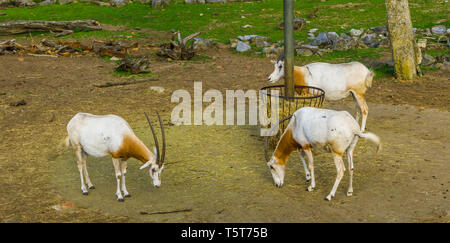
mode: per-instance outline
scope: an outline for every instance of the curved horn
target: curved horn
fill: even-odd
[[[155,143],[156,151],[157,149],[157,154],[155,155],[156,157],[156,161],[159,165],[160,158],[159,157],[160,152],[159,151],[159,146],[156,134],[155,133],[154,129],[148,116],[147,113],[144,112],[145,115],[151,129]]]
[[[163,125],[162,121],[158,112],[156,112],[159,120],[161,130],[162,140],[162,153],[160,153],[160,166],[164,163],[166,147],[165,138],[165,134]]]

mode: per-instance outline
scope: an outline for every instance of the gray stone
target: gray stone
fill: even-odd
[[[236,48],[237,44],[239,41],[239,40],[235,38],[230,38],[232,39],[229,39],[231,47],[232,48]]]
[[[228,1],[226,0],[206,0],[206,3],[225,3]]]
[[[296,49],[296,51],[297,55],[302,56],[312,56],[314,54],[313,51],[312,51],[309,49],[299,48],[301,49]]]
[[[205,50],[210,49],[216,46],[217,43],[210,40],[207,40],[197,37],[193,39],[193,46],[194,50]]]
[[[311,44],[311,45],[316,46],[320,46],[322,47],[327,45],[331,43],[330,42],[327,36],[327,33],[325,32],[321,32],[313,41]]]
[[[376,33],[376,34],[381,35],[387,36],[387,30],[386,26],[378,26],[376,27],[371,27],[370,29]]]
[[[205,0],[185,0],[185,3],[188,4],[195,4],[196,3],[201,4],[205,4]]]
[[[258,47],[266,47],[271,45],[271,44],[262,38],[256,38],[255,41],[255,45]]]
[[[56,3],[56,0],[46,0],[44,1],[39,3],[39,5],[45,6],[46,5],[51,5]]]
[[[312,28],[314,29],[310,29],[309,32],[310,33],[314,33],[318,31],[318,29],[316,28]]]
[[[241,41],[238,41],[236,47],[236,51],[241,52],[245,52],[250,50],[252,48],[249,45]]]
[[[389,38],[385,37],[383,39],[382,37],[379,41],[379,46],[377,47],[384,48],[390,48],[390,42]]]
[[[275,48],[273,47],[264,47],[262,51],[263,55],[268,57],[275,56]]]
[[[312,33],[308,33],[308,39],[313,40],[315,39],[315,35]]]
[[[73,3],[73,0],[58,0],[58,1],[60,5]]]
[[[447,33],[447,28],[443,25],[438,25],[440,26],[435,26],[431,28],[431,32],[434,34],[439,35],[443,35]]]
[[[115,7],[119,7],[124,6],[126,5],[128,1],[126,0],[111,0],[110,2],[111,6]]]
[[[344,38],[339,38],[333,43],[332,48],[334,50],[342,51],[345,50],[353,49],[357,47],[357,41],[351,38],[350,39]]]
[[[152,0],[152,8],[162,8],[167,5],[167,2],[164,0]]]
[[[277,57],[284,53],[284,47],[277,47],[279,48],[274,48],[274,53]]]
[[[341,38],[339,39],[353,39],[351,37],[344,33],[341,33],[339,37]]]
[[[110,3],[106,2],[96,1],[92,1],[93,4],[100,6],[110,7],[112,5]]]
[[[293,26],[294,30],[300,30],[302,27],[306,22],[307,21],[303,18],[295,18],[293,21]],[[284,29],[284,21],[283,21],[279,23],[278,26],[279,29]]]
[[[29,7],[34,6],[37,4],[32,0],[15,0],[17,1],[13,1],[20,7]],[[8,2],[7,0],[6,2]],[[10,0],[9,2],[11,2]],[[1,6],[1,2],[0,4]]]
[[[339,36],[336,32],[328,32],[327,34],[327,38],[331,41],[333,42],[340,37]]]
[[[358,37],[364,32],[361,30],[353,29],[352,28],[349,32],[350,35],[354,37]]]
[[[436,61],[436,59],[432,56],[428,54],[424,54],[422,58],[422,60],[421,65],[426,66],[428,66],[434,64]]]
[[[365,34],[361,39],[362,42],[369,47],[375,48],[379,46],[379,42],[377,38],[376,39],[376,34]]]

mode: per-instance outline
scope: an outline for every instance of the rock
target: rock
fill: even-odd
[[[284,47],[277,47],[279,48],[274,48],[274,53],[277,57],[284,53]]]
[[[162,93],[166,90],[162,87],[160,86],[150,86],[150,90],[154,91],[158,93]]]
[[[442,54],[440,55],[439,55],[435,57],[436,61],[436,62],[441,63],[443,63],[447,61],[450,61],[450,56]]]
[[[349,32],[350,35],[354,37],[358,37],[364,32],[361,30],[353,29],[352,28]]]
[[[362,42],[369,47],[375,48],[379,46],[379,42],[377,38],[376,39],[376,34],[365,34],[361,39]]]
[[[16,0],[15,3],[20,7],[31,7],[36,5],[36,3],[32,0]],[[56,1],[55,2],[56,4]]]
[[[387,27],[385,26],[379,26],[377,27],[371,27],[370,29],[376,33],[376,34],[381,35],[387,36]]]
[[[226,0],[206,0],[206,3],[225,3],[228,1]]]
[[[306,20],[303,18],[295,18],[293,21],[293,26],[294,30],[301,30],[302,26],[306,23]],[[283,21],[278,24],[278,28],[283,30],[284,28],[284,21]]]
[[[336,32],[328,32],[327,34],[327,38],[331,41],[333,42],[340,37],[339,36]]]
[[[308,33],[308,39],[313,40],[315,39],[315,35],[312,33]]]
[[[275,48],[273,47],[264,47],[262,51],[263,55],[268,57],[275,56]]]
[[[251,28],[254,26],[247,24],[243,26],[241,27],[243,28]]]
[[[379,46],[377,47],[384,48],[390,48],[390,42],[389,38],[385,37],[383,39],[382,37],[379,41]]]
[[[310,44],[314,46],[318,46],[322,47],[326,46],[330,44],[330,42],[327,36],[327,34],[326,32],[322,32],[313,40],[314,41]]]
[[[250,50],[252,48],[249,45],[241,41],[238,41],[236,47],[236,51],[241,52],[245,52]]]
[[[38,4],[44,6],[47,5],[51,5],[56,3],[56,0],[46,0],[41,2]]]
[[[92,1],[92,3],[99,6],[104,6],[109,7],[112,5],[110,3],[98,1]]]
[[[419,48],[423,48],[422,49],[426,48],[427,43],[427,39],[419,39],[417,44]]]
[[[119,7],[124,6],[126,5],[128,1],[126,0],[111,0],[110,3],[111,6],[115,7]]]
[[[439,35],[443,35],[447,33],[447,28],[443,25],[438,25],[440,26],[435,26],[431,28],[431,32],[434,34]]]
[[[229,39],[231,47],[232,48],[236,48],[237,44],[239,41],[238,39],[234,38],[230,39]]]
[[[152,8],[162,8],[168,4],[169,2],[165,0],[152,0]]]
[[[297,55],[302,56],[312,56],[314,54],[313,51],[309,50],[311,49],[307,49],[299,48],[301,49],[296,49],[296,51]]]
[[[217,43],[210,40],[207,40],[197,37],[193,39],[193,44],[194,50],[198,51],[199,50],[205,50],[210,49],[216,46]]]
[[[73,0],[58,0],[58,1],[60,5],[73,3]]]
[[[309,32],[310,33],[314,33],[319,30],[316,28],[312,28],[314,29],[310,29]]]
[[[335,39],[337,40],[333,43],[332,48],[334,50],[340,51],[352,49],[356,48],[358,42],[351,38],[347,39],[348,38],[343,38],[339,37],[341,38]]]
[[[421,65],[426,66],[428,66],[434,64],[436,61],[436,59],[432,56],[428,54],[424,54],[422,58],[422,60]]]
[[[195,4],[196,3],[201,4],[205,4],[205,0],[185,0],[185,3],[188,4]]]
[[[431,29],[430,28],[426,28],[423,33],[423,35],[428,36],[432,34],[431,31]]]
[[[341,33],[339,37],[341,39],[352,39],[352,38],[344,33]]]
[[[319,56],[323,56],[325,54],[332,52],[332,50],[330,49],[320,49],[315,53],[319,55]]]
[[[258,47],[266,47],[272,45],[264,39],[262,38],[256,38],[255,41],[255,45]]]
[[[0,12],[0,16],[3,16],[8,15],[6,13],[2,12]]]

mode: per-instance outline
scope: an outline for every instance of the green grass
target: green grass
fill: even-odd
[[[235,38],[240,35],[255,34],[269,37],[274,41],[283,40],[283,30],[277,29],[277,24],[283,20],[283,2],[279,0],[266,0],[259,2],[240,2],[220,4],[184,4],[182,0],[177,0],[172,4],[168,5],[165,9],[154,9],[149,6],[138,3],[129,4],[123,7],[116,8],[96,6],[90,3],[81,3],[61,5],[38,6],[34,8],[14,8],[0,10],[8,15],[0,16],[0,22],[11,20],[51,20],[56,21],[86,19],[95,19],[103,24],[120,25],[130,29],[125,31],[80,31],[60,39],[72,38],[77,39],[82,39],[86,37],[99,37],[109,39],[121,35],[125,38],[147,38],[149,34],[144,31],[132,31],[136,27],[168,32],[173,29],[181,31],[183,36],[198,31],[202,32],[201,37],[225,43],[231,38]],[[343,34],[353,28],[366,28],[384,25],[386,20],[385,0],[351,0],[347,1],[337,0],[330,0],[323,2],[316,0],[296,0],[295,5],[295,17],[302,17],[310,21],[301,30],[295,32],[295,40],[307,43],[311,42],[306,38],[309,29],[318,28],[319,32],[326,31],[332,31]],[[424,0],[420,1],[409,1],[412,21],[414,27],[427,28],[434,26],[436,21],[450,18],[449,4],[442,0]],[[370,48],[344,51],[335,51],[322,56],[302,57],[296,57],[296,61],[304,62],[319,61],[327,61],[336,62],[379,57],[390,50],[378,48]],[[389,67],[380,67],[374,71],[380,75],[391,71]],[[318,17],[310,19],[308,15],[315,8],[319,8]],[[253,47],[253,51],[242,54],[256,56],[254,52],[262,49]],[[432,55],[443,54],[442,51],[426,51]],[[241,28],[249,23],[253,28]],[[352,3],[360,5],[350,7],[346,4]],[[39,33],[32,35],[40,35],[44,37],[49,34]],[[441,24],[449,27],[448,21]],[[18,35],[27,38],[28,34]],[[447,48],[444,54],[450,54]]]
[[[184,4],[179,1],[175,4],[168,5],[164,10],[158,9],[153,9],[149,6],[138,3],[134,3],[118,8],[101,7],[87,3],[60,5],[39,6],[34,8],[17,8],[0,10],[8,14],[0,17],[0,22],[8,20],[51,20],[55,21],[85,19],[95,19],[104,24],[121,25],[132,28],[138,27],[164,31],[168,31],[172,29],[179,30],[186,34],[202,30],[202,37],[214,39],[226,43],[229,38],[234,38],[239,35],[254,34],[271,37],[275,41],[283,39],[283,31],[277,29],[277,25],[282,19],[282,0],[266,0],[261,2],[244,2],[220,4]],[[357,7],[338,7],[337,4],[343,4],[356,1],[347,1],[331,0],[324,2],[313,0],[295,1],[296,17],[303,17],[311,21],[300,31],[295,32],[295,38],[306,41],[307,31],[312,28],[319,28],[319,31],[327,31],[346,32],[352,28],[366,28],[385,24],[385,0],[365,0],[358,1],[361,5]],[[449,19],[448,3],[441,0],[424,0],[410,3],[413,25],[420,28],[433,26],[438,19]],[[99,35],[108,36],[105,32],[79,32],[78,35]],[[319,9],[317,18],[308,19],[308,15],[317,6]],[[245,29],[240,26],[249,24],[255,27]]]

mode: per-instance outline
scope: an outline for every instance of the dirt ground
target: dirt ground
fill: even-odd
[[[336,173],[330,153],[315,153],[317,190],[307,193],[303,169],[295,153],[287,165],[285,184],[282,188],[276,188],[264,160],[263,141],[256,126],[170,126],[170,112],[176,104],[169,102],[172,92],[182,88],[193,94],[193,81],[203,82],[203,90],[217,89],[223,92],[227,89],[258,89],[269,84],[265,80],[274,68],[268,59],[238,55],[226,49],[217,49],[203,54],[211,58],[199,58],[193,61],[170,61],[154,58],[151,67],[158,81],[118,87],[96,88],[93,84],[124,80],[126,78],[113,75],[114,63],[92,56],[54,58],[23,56],[24,61],[18,61],[19,56],[0,56],[0,171],[0,222],[334,222],[450,222],[450,170],[448,141],[450,122],[449,71],[430,71],[416,83],[399,83],[390,78],[377,79],[367,95],[369,110],[367,129],[382,137],[383,151],[374,157],[375,146],[361,139],[355,151],[354,197],[345,196],[348,183],[347,173],[342,181],[334,199],[330,202],[323,200],[331,189]],[[148,173],[139,170],[140,162],[130,158],[126,185],[132,196],[123,203],[116,202],[114,173],[110,158],[88,158],[88,170],[96,189],[83,196],[80,190],[79,176],[73,152],[60,146],[66,134],[66,124],[76,112],[88,112],[96,114],[116,114],[124,117],[147,145],[154,146],[143,112],[154,114],[154,110],[161,113],[166,126],[167,144],[166,166],[162,174],[162,187],[154,188]],[[355,110],[350,98],[339,102],[325,102],[324,108]],[[166,90],[161,94],[150,90],[150,86],[162,86]],[[28,103],[23,106],[9,106],[22,99]],[[178,213],[156,214],[152,212],[186,210]],[[67,205],[61,209],[54,205]]]

